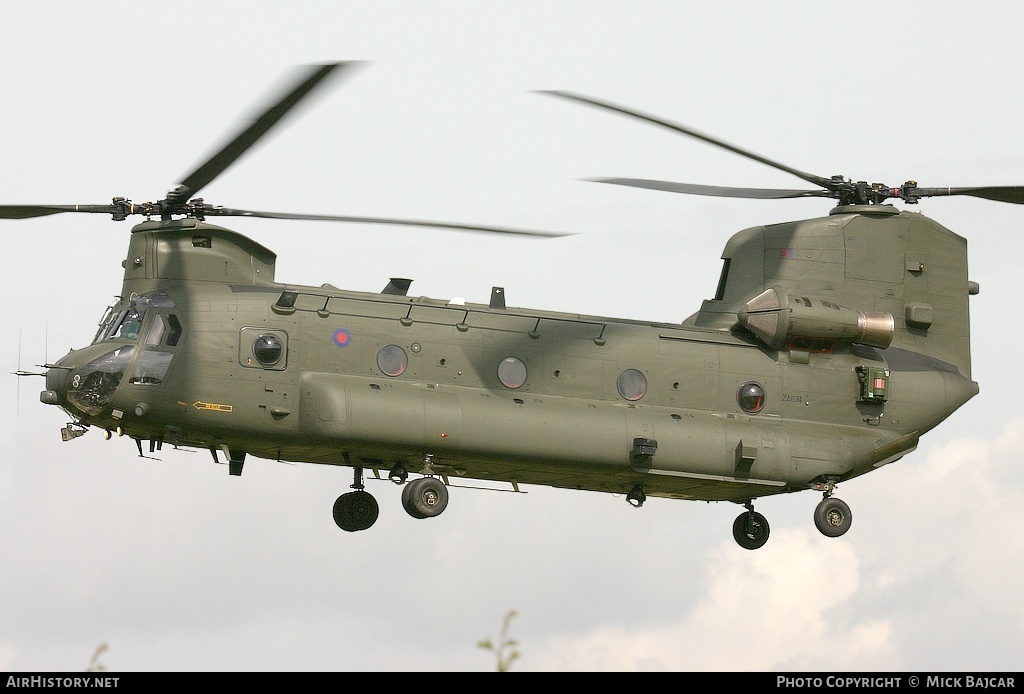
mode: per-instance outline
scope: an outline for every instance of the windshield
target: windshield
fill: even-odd
[[[174,302],[164,292],[156,292],[139,296],[134,296],[126,302],[121,301],[107,308],[99,324],[99,329],[94,337],[93,344],[106,340],[115,339],[127,340],[134,342],[138,340],[141,327],[147,313],[147,309],[152,307],[163,308],[175,306]]]
[[[123,346],[90,362],[80,369],[72,378],[67,393],[67,398],[70,404],[85,414],[95,416],[101,414],[120,384],[135,348],[131,346]]]

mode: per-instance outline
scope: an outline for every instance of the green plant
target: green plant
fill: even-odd
[[[520,656],[516,641],[508,637],[511,619],[519,614],[514,610],[509,610],[504,617],[502,628],[497,645],[489,638],[478,641],[478,647],[494,652],[497,661],[496,666],[498,672],[507,672],[512,662]]]

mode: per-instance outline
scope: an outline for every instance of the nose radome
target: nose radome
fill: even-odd
[[[70,374],[74,370],[74,366],[68,363],[72,354],[69,354],[48,367],[46,374],[46,389],[40,393],[40,401],[45,404],[60,405],[64,403],[62,396],[66,389]]]

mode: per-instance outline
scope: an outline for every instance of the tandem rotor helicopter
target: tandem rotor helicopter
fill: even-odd
[[[91,428],[132,438],[138,449],[205,448],[240,476],[247,457],[352,467],[353,484],[333,505],[334,520],[343,531],[367,530],[378,519],[379,505],[363,484],[368,477],[400,484],[402,507],[415,519],[435,517],[445,510],[453,481],[547,486],[621,494],[639,508],[648,496],[738,503],[745,507],[733,524],[733,537],[745,549],[758,549],[769,539],[769,524],[752,503],[763,496],[814,489],[824,495],[812,517],[824,536],[841,536],[852,526],[851,508],[833,495],[838,484],[895,461],[916,448],[919,438],[979,392],[971,376],[969,298],[979,287],[968,279],[966,240],[922,215],[899,211],[885,201],[960,194],[1024,204],[1024,187],[923,188],[911,181],[897,187],[809,175],[669,121],[567,92],[547,93],[670,129],[794,175],[816,188],[809,190],[733,188],[637,179],[595,179],[607,183],[689,194],[762,199],[825,197],[839,202],[825,217],[745,229],[728,240],[715,294],[683,323],[657,323],[505,306],[503,288],[495,287],[487,305],[408,296],[409,279],[392,278],[379,294],[275,282],[275,253],[244,236],[206,221],[221,216],[395,224],[542,236],[559,234],[429,221],[250,211],[209,205],[195,196],[328,77],[352,63],[309,65],[285,95],[159,201],[138,204],[122,197],[101,205],[0,205],[0,218],[21,219],[73,212],[146,217],[131,230],[120,297],[106,312],[91,343],[46,366],[42,400],[69,413],[64,440],[77,438]]]

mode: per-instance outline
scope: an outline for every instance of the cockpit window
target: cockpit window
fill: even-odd
[[[167,346],[175,346],[177,345],[182,333],[182,326],[175,314],[168,314],[167,318],[169,326],[169,330],[166,342]]]
[[[101,414],[108,404],[121,381],[128,365],[132,358],[135,348],[131,346],[123,346],[89,362],[73,375],[67,393],[68,400],[72,406],[85,414],[95,416]]]
[[[159,346],[166,330],[166,324],[163,318],[160,314],[155,314],[152,321],[146,336],[145,343],[148,346]]]
[[[161,384],[173,357],[173,352],[148,351],[139,352],[132,373],[129,379],[129,383],[150,384]]]
[[[112,337],[133,341],[138,339],[143,320],[144,320],[146,311],[138,307],[133,304],[124,314],[115,331]]]
[[[174,302],[165,292],[154,292],[138,296],[133,296],[127,304],[123,302],[108,307],[100,323],[99,329],[93,341],[94,344],[101,341],[115,338],[134,341],[138,340],[143,321],[149,308],[163,308],[176,306]],[[169,346],[175,344],[180,336],[180,324],[175,320],[169,320],[170,331],[166,333]],[[163,334],[156,338],[157,342],[150,342],[152,336],[147,333],[146,344],[157,345]],[[156,323],[150,330],[156,329]]]
[[[122,322],[125,312],[122,310],[117,310],[116,306],[111,306],[106,309],[104,316],[100,322],[99,328],[93,341],[94,344],[110,338],[116,328]]]

